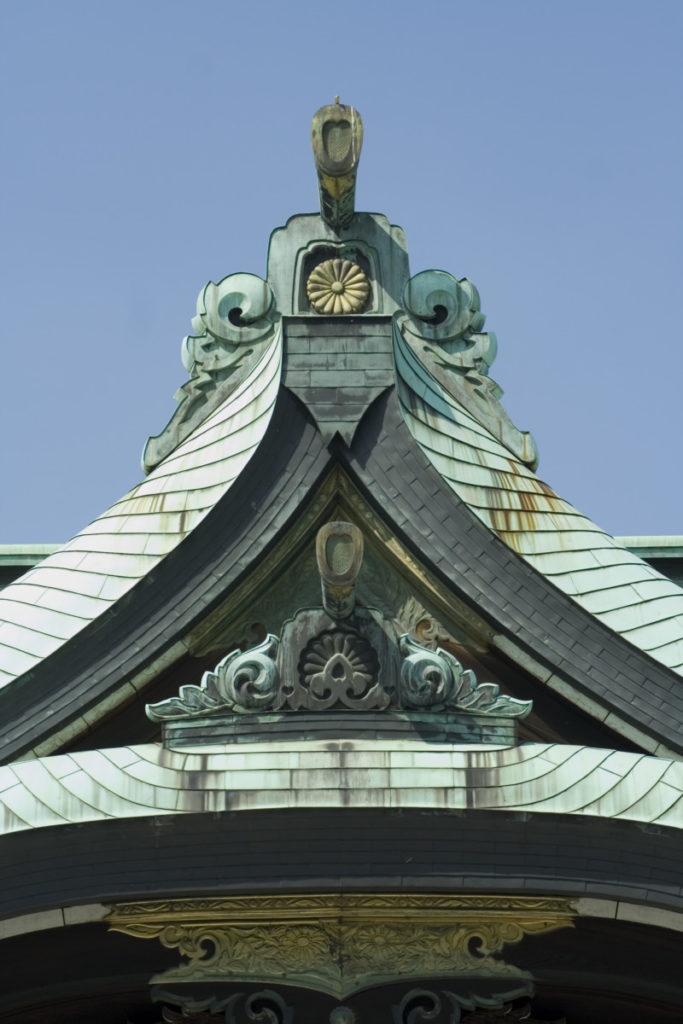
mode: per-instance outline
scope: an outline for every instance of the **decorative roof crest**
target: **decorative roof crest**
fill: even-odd
[[[514,721],[530,712],[532,704],[500,694],[497,683],[478,683],[473,671],[465,670],[454,655],[439,647],[431,651],[404,634],[399,636],[392,622],[375,610],[358,606],[354,591],[363,556],[363,537],[357,526],[343,521],[324,525],[317,534],[316,553],[322,588],[322,607],[302,609],[283,625],[281,639],[270,633],[262,643],[247,651],[232,650],[196,685],[182,685],[177,696],[146,707],[148,718],[164,723],[164,738],[168,745],[208,744],[251,738],[260,731],[272,739],[283,723],[290,739],[297,720],[291,715],[296,712],[307,737],[316,731],[329,737],[338,728],[393,735],[418,732],[426,738],[466,742],[514,743]]]

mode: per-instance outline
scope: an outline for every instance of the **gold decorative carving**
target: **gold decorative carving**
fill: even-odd
[[[306,283],[307,294],[312,307],[319,313],[329,315],[350,314],[360,311],[368,299],[370,288],[367,276],[359,266],[348,259],[334,258],[321,263],[313,269]]]
[[[115,904],[108,915],[110,929],[141,938],[158,938],[166,948],[177,948],[187,961],[151,979],[155,984],[176,981],[208,982],[225,981],[305,985],[341,999],[370,984],[447,975],[486,976],[512,975],[523,977],[525,972],[497,957],[505,945],[517,943],[526,935],[572,926],[575,913],[568,899],[498,896],[459,896],[424,894],[329,894],[321,895],[275,895],[178,900]]]

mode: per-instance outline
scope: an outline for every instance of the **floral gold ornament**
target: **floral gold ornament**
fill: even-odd
[[[319,313],[329,315],[349,314],[360,311],[368,299],[370,288],[368,278],[359,266],[347,259],[336,258],[325,261],[313,269],[306,283],[307,294],[312,307]]]
[[[216,982],[304,985],[342,1000],[369,985],[456,975],[471,977],[528,977],[523,970],[499,958],[503,947],[521,942],[524,936],[572,926],[575,912],[569,900],[554,897],[462,896],[438,894],[346,894],[241,896],[115,904],[108,915],[109,929],[140,938],[158,938],[165,947],[177,949],[186,961],[151,979],[154,984]]]

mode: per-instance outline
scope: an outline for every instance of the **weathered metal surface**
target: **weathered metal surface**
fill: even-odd
[[[538,462],[537,448],[531,435],[516,428],[500,402],[502,390],[489,376],[489,370],[497,352],[496,334],[481,331],[486,319],[480,308],[480,296],[474,285],[466,278],[459,281],[444,271],[428,270],[417,274],[407,282],[402,296],[406,313],[397,317],[397,326],[405,344],[405,355],[411,349],[418,365],[426,369],[455,401],[466,409],[523,463],[534,469]]]
[[[372,402],[387,388],[393,385],[394,375],[391,348],[391,320],[387,317],[337,318],[285,318],[285,342],[286,358],[283,382],[308,408],[324,438],[329,441],[337,432],[349,445],[364,413]]]
[[[355,603],[354,590],[363,559],[363,535],[359,528],[350,522],[332,521],[319,528],[315,543],[323,606],[300,609],[282,624],[282,640],[272,634],[252,649],[229,651],[212,671],[204,672],[200,685],[182,684],[177,695],[146,706],[147,717],[163,723],[164,746],[227,742],[238,739],[244,724],[244,736],[255,736],[270,728],[270,738],[295,735],[335,737],[364,732],[372,736],[402,734],[413,720],[413,732],[453,742],[515,742],[513,722],[530,714],[532,703],[503,695],[495,682],[478,683],[474,671],[464,669],[453,653],[443,648],[430,649],[414,641],[406,632],[400,636],[393,621],[375,610]],[[345,713],[349,712],[372,713],[352,724]],[[316,718],[318,712],[329,712],[329,718]],[[383,712],[394,718],[384,725]],[[298,718],[294,730],[288,716]]]
[[[267,278],[275,296],[277,309],[284,315],[300,315],[316,318],[321,315],[312,307],[307,294],[306,284],[312,271],[323,262],[332,259],[350,260],[362,269],[369,282],[370,293],[362,311],[362,316],[381,314],[390,315],[401,306],[402,291],[409,276],[407,245],[403,230],[381,214],[357,213],[347,228],[332,229],[319,215],[297,215],[272,233],[269,246]]]
[[[281,336],[277,331],[255,367],[233,394],[141,483],[64,546],[1,592],[0,597],[0,687],[49,655],[101,614],[148,572],[191,531],[228,488],[252,456],[267,427],[279,386],[281,359]]]
[[[346,619],[353,612],[356,602],[355,591],[356,581],[363,561],[364,549],[363,533],[355,524],[337,520],[329,522],[318,531],[316,537],[316,560],[320,579],[323,607],[327,613],[341,619]]]
[[[415,346],[407,338],[400,319],[394,333],[397,388],[406,423],[418,444],[444,479],[482,521],[535,568],[612,629],[667,666],[683,672],[683,591],[615,540],[552,491],[514,452],[508,435],[493,428],[484,415],[473,416],[471,402],[464,402],[456,389],[446,387],[439,374],[416,354]]]
[[[191,377],[176,393],[178,408],[164,430],[159,435],[148,439],[143,452],[142,466],[147,474],[162,461],[234,392],[262,359],[266,349],[276,333],[279,315],[274,307],[274,297],[269,285],[256,275],[241,273],[226,277],[216,285],[210,281],[198,296],[197,313],[193,320],[194,335],[183,339],[182,360]]]
[[[683,536],[631,536],[629,537],[616,537],[617,541],[626,547],[639,557],[645,560],[659,572],[671,579],[678,586],[683,588]]]
[[[243,716],[195,717],[190,723],[179,720],[164,722],[164,745],[169,749],[179,751],[205,749],[217,751],[223,744],[286,743],[325,739],[329,744],[371,738],[396,743],[417,739],[430,744],[440,744],[513,746],[517,741],[516,719],[499,715],[440,711],[436,713],[387,709],[381,713],[355,710],[327,712],[301,711],[296,714],[286,711]]]
[[[195,415],[187,406],[161,445],[179,443],[152,474],[79,535],[0,594],[0,686],[35,667],[110,608],[192,532],[249,461],[268,424],[279,383],[280,340],[274,324],[281,313],[287,320],[286,385],[307,407],[327,443],[337,433],[350,443],[361,419],[395,379],[388,333],[389,317],[397,315],[396,378],[404,415],[416,441],[447,483],[480,520],[545,577],[609,627],[678,672],[683,668],[683,594],[560,498],[530,470],[535,454],[529,437],[511,424],[499,403],[500,391],[487,375],[495,350],[493,335],[484,334],[478,294],[472,284],[432,270],[410,280],[404,233],[381,215],[357,213],[346,227],[314,216],[296,216],[272,234],[266,282],[227,280],[203,293],[198,334],[187,348],[188,368],[198,368],[194,398],[205,398],[204,384],[210,377],[212,398]],[[368,283],[367,298],[355,317],[320,315],[306,290],[312,274],[331,260],[355,263]],[[347,173],[346,156],[357,158],[359,135],[341,124],[347,115],[340,109],[329,115],[332,128],[321,145],[339,166],[323,168],[325,174]],[[258,347],[273,330],[274,337],[242,380],[231,346],[242,338]],[[419,486],[409,512],[413,518],[421,513]],[[466,614],[475,617],[479,591]],[[395,457],[385,437],[386,461]],[[196,427],[214,401],[218,407]],[[110,669],[101,665],[96,678],[101,680]],[[117,691],[128,685],[127,678],[116,680]],[[382,543],[396,543],[389,533]],[[113,693],[98,694],[105,702]]]
[[[0,834],[98,820],[175,814],[284,808],[363,807],[501,810],[611,818],[683,829],[683,765],[679,762],[603,749],[549,744],[529,744],[518,747],[458,748],[412,740],[348,739],[341,743],[318,740],[241,744],[232,749],[173,752],[154,744],[72,753],[0,767]]]
[[[57,550],[60,545],[56,544],[37,544],[0,544],[0,567],[32,567]]]

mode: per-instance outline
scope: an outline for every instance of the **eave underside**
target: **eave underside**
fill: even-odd
[[[458,894],[518,894],[532,904],[536,896],[566,897],[577,913],[570,926],[505,947],[503,958],[537,990],[536,1013],[553,1009],[571,1024],[602,1024],[603,1020],[673,1022],[680,999],[681,932],[671,926],[683,907],[680,879],[680,834],[670,829],[648,834],[630,822],[575,819],[569,816],[504,813],[358,809],[315,809],[281,812],[239,812],[112,821],[61,827],[59,843],[46,843],[46,830],[19,833],[0,842],[0,866],[4,936],[0,966],[0,1009],[4,1021],[85,1021],[97,1010],[97,1019],[119,1023],[122,1004],[137,1024],[158,1021],[150,1009],[151,976],[178,963],[179,954],[154,941],[109,933],[102,917],[108,905],[125,900],[159,901],[230,894],[345,893]],[[327,1016],[338,1001],[299,991],[300,1020],[319,1003]],[[40,920],[49,908],[74,906],[68,927],[48,928]],[[388,1010],[398,991],[379,988],[377,1020],[392,1020]],[[661,909],[661,921],[629,916],[618,908],[637,910],[639,904]],[[24,934],[11,933],[12,915],[38,912],[36,919],[23,918]],[[442,988],[457,988],[457,974],[440,979]],[[362,994],[344,1002],[366,1009]],[[424,980],[406,978],[402,992]],[[440,987],[432,976],[427,987]]]

